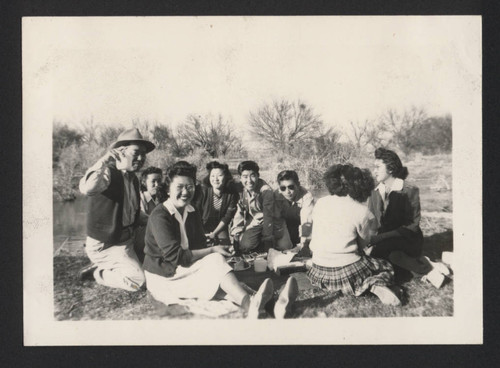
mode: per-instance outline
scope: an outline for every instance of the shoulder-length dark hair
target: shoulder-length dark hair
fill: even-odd
[[[207,173],[208,173],[206,177],[202,180],[202,183],[207,186],[212,186],[210,182],[210,175],[212,170],[215,169],[219,169],[223,171],[224,179],[223,187],[226,187],[233,179],[232,175],[227,164],[223,164],[218,162],[219,161],[211,161],[206,165]]]
[[[376,149],[374,154],[376,159],[382,160],[386,167],[388,173],[390,173],[393,177],[402,179],[406,179],[409,173],[407,167],[402,165],[402,163],[398,155],[393,151],[381,147]]]
[[[350,164],[338,164],[330,167],[324,175],[325,184],[330,194],[342,197],[348,195],[355,200],[362,203],[365,202],[370,195],[375,186],[373,177],[368,169],[361,169]]]

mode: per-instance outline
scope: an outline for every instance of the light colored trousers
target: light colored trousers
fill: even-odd
[[[134,235],[130,239],[119,244],[110,245],[87,236],[85,249],[88,257],[97,267],[94,273],[94,277],[97,283],[114,288],[118,288],[130,291],[137,291],[145,282],[145,278],[143,270],[134,251]]]

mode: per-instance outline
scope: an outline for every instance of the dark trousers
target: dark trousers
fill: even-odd
[[[432,268],[428,262],[420,259],[421,254],[422,254],[423,240],[418,239],[414,241],[402,236],[384,240],[374,245],[373,249],[370,256],[377,258],[381,258],[389,260],[393,264],[402,268],[418,274],[427,274]]]

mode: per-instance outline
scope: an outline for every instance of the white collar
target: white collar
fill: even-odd
[[[153,199],[149,192],[148,191],[145,191],[141,192],[143,196],[145,201],[148,202],[152,200],[153,200]]]
[[[171,215],[175,215],[175,213],[178,213],[180,215],[179,211],[177,209],[173,204],[170,198],[164,202],[164,205],[166,208],[171,214]],[[188,204],[185,209],[185,211],[190,212],[196,211],[192,205]]]
[[[399,178],[395,178],[391,187],[388,193],[392,192],[393,191],[401,191],[403,188],[404,182],[405,181]],[[386,188],[385,184],[381,182],[377,187],[376,190],[378,190],[382,195],[383,198],[386,192]]]

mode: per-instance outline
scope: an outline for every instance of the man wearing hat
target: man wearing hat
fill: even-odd
[[[144,164],[147,153],[151,152],[155,147],[153,143],[144,139],[137,129],[133,128],[121,133],[118,138],[110,147],[109,151],[90,168],[86,172],[79,185],[80,191],[87,196],[87,210],[86,214],[87,230],[87,236],[85,250],[92,264],[81,270],[79,275],[81,279],[93,276],[97,283],[111,287],[134,291],[139,290],[145,281],[143,270],[134,251],[134,230],[138,222],[140,210],[139,189],[139,182],[135,174]]]

